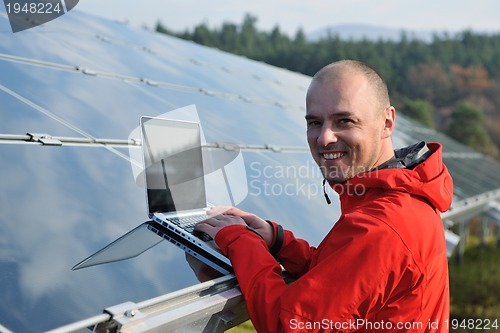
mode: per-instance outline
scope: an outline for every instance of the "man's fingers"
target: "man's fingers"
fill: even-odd
[[[211,208],[207,211],[207,215],[210,217],[213,217],[224,214],[233,207],[227,206],[217,206]]]
[[[218,215],[211,217],[197,224],[206,224],[212,226],[219,226],[224,223],[225,219],[226,220],[228,219],[222,215]]]
[[[210,235],[216,228],[214,225],[210,224],[205,221],[196,223],[195,230],[199,231],[204,232]]]
[[[220,229],[226,224],[227,224],[224,220],[228,219],[227,218],[221,219],[222,218],[221,214],[203,221],[196,224],[195,229],[206,233],[213,237],[212,234],[217,232]]]
[[[214,218],[214,217],[225,216],[234,216],[242,218],[248,223],[250,221],[246,219],[251,219],[255,217],[255,215],[239,209],[235,207],[225,206],[220,206],[218,207],[214,207],[210,209],[207,213],[208,216]]]
[[[247,212],[246,212],[234,207],[230,207],[222,214],[227,215],[231,215],[240,217],[244,218],[243,217],[251,215]]]

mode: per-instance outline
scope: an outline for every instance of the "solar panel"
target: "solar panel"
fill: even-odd
[[[340,215],[338,203],[326,206],[321,189],[321,177],[310,156],[305,138],[304,103],[309,77],[178,39],[97,18],[76,11],[41,26],[12,35],[5,13],[0,8],[0,118],[0,135],[23,135],[27,133],[45,133],[51,136],[89,139],[88,144],[64,144],[60,147],[44,147],[33,142],[0,140],[0,206],[2,210],[0,225],[0,298],[0,324],[19,332],[39,332],[94,315],[107,306],[131,300],[143,300],[197,283],[180,249],[164,244],[153,247],[139,257],[73,272],[71,266],[147,220],[143,188],[136,184],[126,149],[105,147],[94,143],[98,139],[127,140],[142,115],[156,116],[187,105],[196,104],[207,143],[240,145],[245,166],[248,192],[240,207],[279,222],[316,245]],[[500,187],[499,164],[457,143],[438,132],[424,128],[400,115],[394,139],[396,146],[408,145],[420,140],[439,140],[450,155],[445,159],[455,179],[456,199],[462,199]]]

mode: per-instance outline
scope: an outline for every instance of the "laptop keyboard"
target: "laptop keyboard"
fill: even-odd
[[[195,225],[200,222],[205,220],[209,217],[204,214],[202,215],[198,215],[179,217],[171,217],[167,219],[181,228],[201,239],[205,241],[213,240],[208,234],[194,230]]]

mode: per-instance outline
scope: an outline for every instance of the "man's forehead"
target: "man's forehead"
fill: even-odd
[[[326,73],[323,75],[313,79],[311,82],[311,85],[316,85],[321,86],[325,85],[330,86],[336,86],[343,87],[352,83],[360,84],[363,83],[368,83],[368,79],[364,73],[358,71],[350,70],[346,70],[340,71],[334,71]]]
[[[317,110],[308,108],[306,111],[305,118],[306,120],[311,119],[316,119],[321,117],[336,118],[350,118],[357,117],[357,116],[354,112],[348,111],[331,109],[325,110]]]
[[[345,78],[335,77],[330,80],[329,79],[315,80],[311,83],[306,96],[306,105],[308,108],[311,104],[318,103],[327,103],[344,110],[345,111],[350,111],[349,105],[353,103],[357,104],[367,102],[374,103],[378,102],[376,94],[373,88],[366,77],[367,76],[357,73],[352,76],[346,76]]]

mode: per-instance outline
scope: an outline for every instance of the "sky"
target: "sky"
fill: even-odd
[[[205,23],[212,28],[219,28],[223,23],[228,22],[240,25],[248,12],[258,19],[257,26],[260,30],[269,31],[277,25],[281,31],[292,37],[300,27],[307,34],[331,26],[343,24],[366,24],[408,30],[424,30],[457,32],[469,29],[478,32],[500,32],[500,21],[498,17],[500,6],[500,0],[336,0],[197,0],[80,0],[76,9],[105,18],[128,22],[131,26],[146,27],[153,29],[158,21],[168,28],[176,32],[189,30],[201,23]]]

